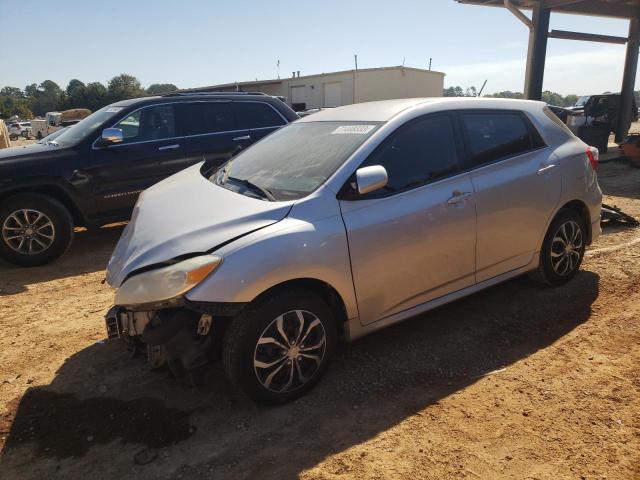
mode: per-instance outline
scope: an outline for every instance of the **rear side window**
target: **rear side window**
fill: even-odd
[[[197,103],[188,103],[183,105],[185,122],[185,136],[193,135],[208,134],[236,130],[237,128],[230,102],[199,102]]]
[[[566,133],[569,135],[573,136],[573,134],[566,124],[549,108],[545,107],[543,110],[546,116],[548,117]]]
[[[459,167],[454,132],[452,122],[448,114],[431,117],[427,117],[401,127],[395,132],[364,162],[363,166],[378,165],[384,166],[387,171],[389,179],[386,187],[380,191],[384,196],[385,188],[387,193],[404,190],[414,187],[448,176],[458,171]]]
[[[478,165],[489,163],[509,157],[515,156],[544,145],[537,132],[532,132],[528,124],[521,114],[517,112],[466,112],[461,114],[462,122],[465,128],[473,164]]]
[[[235,110],[238,123],[239,129],[250,129],[270,127],[280,126],[286,123],[274,108],[265,103],[259,102],[234,102],[233,106]]]

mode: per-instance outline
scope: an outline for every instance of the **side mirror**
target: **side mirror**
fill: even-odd
[[[106,146],[114,144],[123,143],[123,133],[121,129],[117,128],[107,128],[102,131],[100,142],[101,146]]]
[[[361,168],[356,171],[356,180],[358,192],[361,194],[366,194],[387,186],[388,176],[386,169],[380,165],[370,166]]]

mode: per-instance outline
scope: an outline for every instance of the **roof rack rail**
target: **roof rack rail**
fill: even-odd
[[[267,95],[266,93],[260,92],[233,91],[229,92],[219,91],[199,91],[195,91],[185,92],[173,92],[161,95],[164,97],[171,96],[179,96],[208,95],[206,96],[213,95],[260,95]]]

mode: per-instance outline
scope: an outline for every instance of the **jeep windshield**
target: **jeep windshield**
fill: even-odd
[[[213,183],[239,193],[271,201],[282,201],[299,199],[311,193],[326,181],[337,169],[379,126],[379,122],[303,122],[291,124],[275,132],[230,160],[216,171],[210,178]]]
[[[117,106],[106,106],[90,115],[66,130],[49,143],[58,146],[72,146],[87,138],[88,136],[93,135],[100,126],[109,119],[118,115],[125,108]]]

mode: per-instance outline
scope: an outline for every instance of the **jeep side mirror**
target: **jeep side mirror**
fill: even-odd
[[[101,146],[107,146],[115,144],[122,143],[124,138],[122,130],[118,128],[105,128],[102,132],[101,138],[99,142]]]

